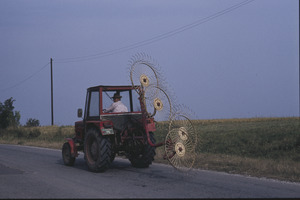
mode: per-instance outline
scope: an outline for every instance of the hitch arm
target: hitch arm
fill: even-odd
[[[146,132],[147,134],[147,140],[150,145],[150,146],[154,147],[158,147],[164,145],[165,143],[166,142],[161,142],[156,144],[152,144],[154,143],[150,140],[150,136],[148,131]]]

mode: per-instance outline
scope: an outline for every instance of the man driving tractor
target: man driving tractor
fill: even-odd
[[[105,113],[112,112],[128,112],[128,108],[121,102],[122,95],[121,97],[120,94],[117,92],[116,92],[113,97],[114,104],[113,102],[110,107],[108,109],[104,110]]]

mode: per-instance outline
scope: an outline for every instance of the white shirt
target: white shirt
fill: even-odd
[[[107,108],[105,112],[128,112],[128,110],[126,106],[120,101],[112,103],[110,107],[108,109]]]

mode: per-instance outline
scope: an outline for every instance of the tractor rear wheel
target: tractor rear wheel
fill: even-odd
[[[75,161],[75,156],[74,158],[71,154],[71,148],[69,143],[67,142],[66,141],[63,145],[62,150],[62,154],[63,160],[65,165],[69,166],[73,166]]]
[[[145,168],[149,167],[150,163],[151,165],[153,160],[154,160],[154,156],[156,155],[155,151],[155,147],[152,147],[148,142],[147,137],[145,137],[145,142],[141,149],[140,149],[135,152],[133,152],[129,155],[129,159],[133,167],[140,168]],[[149,132],[150,139],[153,144],[155,144],[155,140],[154,136],[152,132]],[[138,152],[140,153],[135,153]]]
[[[108,169],[111,163],[112,151],[112,146],[110,140],[107,138],[102,136],[98,131],[94,129],[89,129],[91,130],[88,130],[85,137],[84,146],[84,150],[86,161],[87,164],[90,170],[94,172],[103,172]]]

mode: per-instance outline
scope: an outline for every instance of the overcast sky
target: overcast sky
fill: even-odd
[[[96,0],[80,1],[76,0],[0,0],[0,103],[13,96],[15,109],[21,112],[21,124],[25,124],[28,118],[40,119],[41,125],[51,125],[50,76],[50,58],[53,58],[54,94],[54,124],[59,125],[73,125],[77,118],[77,108],[84,108],[86,91],[88,87],[99,85],[130,85],[129,71],[131,58],[138,53],[145,53],[150,56],[158,63],[169,86],[174,92],[177,98],[177,104],[184,104],[194,112],[197,119],[241,118],[264,117],[280,117],[299,116],[299,0],[257,0],[253,1],[235,0],[113,0],[106,1]]]

